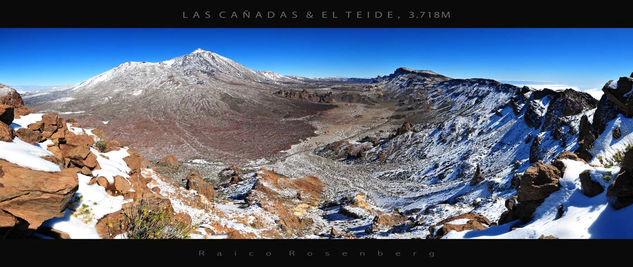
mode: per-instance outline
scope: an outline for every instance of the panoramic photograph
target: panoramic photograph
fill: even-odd
[[[633,29],[625,28],[0,28],[0,239],[534,239],[633,239]]]

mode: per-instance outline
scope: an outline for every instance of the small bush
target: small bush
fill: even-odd
[[[621,164],[623,162],[624,158],[624,153],[621,151],[616,152],[613,156],[613,160],[616,162],[614,163]]]
[[[611,173],[605,173],[602,177],[603,180],[607,182],[609,182],[612,178],[612,177]]]
[[[172,222],[171,218],[166,210],[160,210],[150,209],[149,205],[142,200],[141,203],[130,207],[124,211],[123,225],[127,227],[126,231],[128,239],[182,239],[189,238],[190,233],[195,229],[195,227],[181,223]]]
[[[103,153],[106,152],[107,148],[107,142],[104,140],[100,140],[96,142],[95,145],[98,150]]]

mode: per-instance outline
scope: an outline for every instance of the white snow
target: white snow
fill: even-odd
[[[76,114],[80,114],[86,112],[84,111],[70,111],[66,112],[60,112],[57,114],[62,115]]]
[[[20,128],[24,128],[28,127],[28,125],[42,120],[42,116],[45,114],[39,113],[32,113],[30,114],[21,116],[20,118],[16,119],[15,118],[10,126],[12,129],[16,130]]]
[[[486,230],[478,231],[450,232],[443,238],[487,238],[532,239],[550,235],[559,238],[567,239],[586,238],[633,238],[633,232],[629,230],[633,228],[633,205],[617,211],[609,205],[609,201],[606,197],[606,191],[594,197],[587,197],[581,191],[579,176],[581,172],[588,169],[599,173],[617,173],[620,169],[616,167],[609,169],[593,167],[581,162],[570,160],[563,160],[566,170],[563,177],[560,181],[561,188],[549,196],[542,205],[538,207],[534,213],[534,220],[522,227],[509,232],[509,228],[513,223],[492,227]],[[564,213],[560,218],[556,218],[559,205],[563,206]],[[603,186],[609,185],[605,180],[597,179],[592,174],[592,179],[599,181]]]
[[[50,102],[57,103],[66,102],[74,100],[76,98],[70,97],[61,97],[63,98],[56,99]]]
[[[17,137],[16,136],[12,142],[6,142],[0,141],[0,158],[12,163],[35,170],[50,172],[57,172],[61,170],[59,165],[43,159],[40,157],[47,156],[54,156],[51,152],[47,150],[45,145],[43,146],[35,145],[24,142]]]
[[[128,179],[129,175],[128,174],[131,170],[127,165],[123,159],[131,154],[127,153],[128,148],[122,148],[116,151],[111,151],[106,153],[102,153],[91,147],[91,152],[97,156],[97,160],[101,168],[92,172],[94,176],[102,176],[106,178],[110,184],[114,183],[114,176],[121,176]]]
[[[607,123],[605,129],[599,137],[595,141],[592,149],[589,151],[594,157],[590,163],[596,164],[600,164],[600,158],[605,163],[612,160],[613,155],[619,152],[624,153],[627,147],[633,145],[633,118],[627,118],[620,114],[619,113],[615,119]],[[619,127],[620,129],[622,138],[618,139],[613,138],[613,130]]]
[[[468,223],[469,219],[456,219],[458,220],[453,220],[447,223],[447,224],[456,225],[462,225]]]
[[[43,225],[68,233],[72,239],[100,239],[95,227],[98,220],[108,214],[121,210],[123,204],[132,200],[124,200],[123,196],[118,196],[114,197],[107,194],[104,188],[96,184],[89,185],[91,177],[80,174],[78,174],[79,189],[74,197],[78,202],[74,205],[75,211],[67,209],[64,217],[47,220]]]

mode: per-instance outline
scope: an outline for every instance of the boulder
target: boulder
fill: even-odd
[[[389,229],[395,226],[404,222],[408,220],[407,216],[402,213],[398,211],[394,210],[389,214],[380,214],[374,217],[373,221],[372,219],[372,224],[374,229]]]
[[[14,137],[14,130],[10,128],[7,124],[1,123],[0,124],[0,141],[8,142],[12,142]]]
[[[551,165],[545,164],[541,162],[537,162],[537,163],[529,167],[525,172],[521,180],[517,194],[519,202],[530,201],[542,201],[552,193],[559,189],[559,180],[562,176],[561,170]]]
[[[142,156],[136,151],[129,148],[128,153],[131,154],[123,159],[131,170],[131,174],[136,172],[140,173],[141,169],[150,167],[149,166],[149,161]]]
[[[107,179],[105,177],[101,176],[100,176],[96,178],[96,183],[100,186],[105,187],[103,188],[107,188],[109,187],[109,183]]]
[[[42,135],[39,131],[34,131],[27,128],[20,128],[15,131],[15,135],[23,141],[27,143],[33,144],[41,142],[45,140]]]
[[[114,192],[117,194],[115,195],[120,195],[125,193],[132,189],[130,182],[128,180],[121,176],[115,176],[114,178],[114,182],[112,187]]]
[[[457,216],[451,217],[441,221],[433,226],[429,227],[430,235],[426,238],[433,239],[440,239],[451,231],[460,231],[479,230],[483,230],[489,227],[492,223],[484,216],[472,212]],[[454,221],[461,221],[458,223]],[[465,223],[461,222],[465,221]]]
[[[565,159],[583,162],[586,163],[586,161],[578,156],[576,153],[567,151],[563,151],[565,152],[562,152],[556,157],[554,161],[559,161]]]
[[[349,205],[345,205],[340,208],[339,211],[340,214],[354,219],[359,219],[367,217],[371,215],[370,212],[365,209],[362,208]]]
[[[158,163],[159,164],[172,169],[176,169],[180,167],[183,164],[181,163],[180,163],[178,159],[175,155],[171,154],[159,160]]]
[[[409,122],[405,122],[397,129],[395,134],[396,136],[401,135],[410,131],[412,131],[412,124]]]
[[[49,172],[37,171],[22,167],[15,164],[0,160],[0,169],[2,169],[0,192],[0,210],[10,214],[27,222],[29,229],[36,229],[45,221],[52,218],[63,216],[66,208],[72,197],[78,188],[78,181],[76,171],[69,169],[63,169],[59,172]]]
[[[6,125],[10,125],[12,122],[14,118],[14,108],[11,106],[3,104],[0,104],[0,122],[6,124]]]
[[[188,190],[194,190],[205,197],[209,200],[213,200],[217,195],[216,191],[214,190],[213,186],[205,181],[197,170],[192,170],[185,179],[185,188]]]
[[[631,175],[632,172],[628,170],[623,170],[618,173],[613,182],[608,186],[606,195],[610,200],[610,202],[615,209],[620,209],[628,206],[633,204],[633,175]]]
[[[516,196],[510,199],[506,200],[506,206],[507,210],[501,216],[498,222],[501,225],[519,219],[523,222],[529,221],[532,217],[533,213],[551,193],[559,190],[559,179],[562,178],[562,171],[555,166],[537,162],[526,170],[520,180]]]
[[[67,132],[64,137],[65,139],[65,143],[72,146],[92,146],[95,144],[94,139],[93,137],[84,134],[78,135],[71,132]]]
[[[91,152],[89,147],[85,145],[80,145],[82,146],[71,147],[67,147],[69,148],[65,154],[65,157],[75,160],[82,160],[86,159]]]
[[[18,92],[14,89],[7,86],[3,84],[0,84],[0,104],[8,105],[15,108],[23,107],[25,105],[24,104],[23,100]]]
[[[579,177],[581,184],[581,190],[583,194],[589,197],[592,197],[604,192],[604,187],[599,183],[591,179],[591,174],[590,170],[584,170],[579,176]]]

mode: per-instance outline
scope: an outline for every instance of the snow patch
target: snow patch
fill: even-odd
[[[122,209],[122,205],[132,200],[124,200],[124,196],[111,196],[107,194],[104,188],[96,184],[89,185],[91,177],[80,174],[78,174],[79,189],[74,197],[74,209],[67,209],[64,217],[51,219],[43,223],[43,225],[68,233],[72,239],[100,239],[95,227],[98,220],[108,214],[116,212]]]
[[[47,156],[53,156],[53,153],[49,151],[45,148],[46,146],[35,145],[24,142],[17,137],[16,136],[12,142],[6,142],[0,141],[0,158],[12,163],[35,170],[50,172],[57,172],[61,170],[60,166],[56,164],[46,160],[40,157]]]

